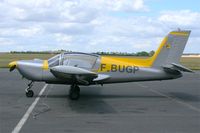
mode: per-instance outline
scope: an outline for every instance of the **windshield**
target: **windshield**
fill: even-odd
[[[59,65],[60,54],[59,54],[55,56],[54,56],[48,60],[48,63],[50,67],[54,66]]]

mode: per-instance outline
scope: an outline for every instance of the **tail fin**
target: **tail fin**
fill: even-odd
[[[189,37],[191,31],[172,31],[164,38],[160,45],[160,46],[152,58],[153,62],[152,63],[153,66],[161,66],[173,63],[179,64],[180,59],[186,44]]]

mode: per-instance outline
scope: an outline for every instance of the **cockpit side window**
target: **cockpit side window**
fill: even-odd
[[[61,65],[72,66],[82,68],[89,70],[94,70],[98,69],[99,63],[99,56],[94,55],[90,54],[80,53],[63,53],[59,54],[53,57],[48,60],[49,67],[58,66],[56,65]]]
[[[99,56],[95,56],[87,54],[65,54],[63,57],[63,65],[72,66],[86,69],[90,70],[94,68],[93,67],[95,64],[98,57]]]
[[[88,69],[92,68],[92,64],[89,62],[84,60],[76,59],[70,59],[69,58],[68,63],[67,65],[72,66],[84,68],[88,68]]]

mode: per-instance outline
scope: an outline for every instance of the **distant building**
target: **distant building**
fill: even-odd
[[[183,54],[182,57],[197,57],[198,58],[199,57],[200,59],[200,54]]]

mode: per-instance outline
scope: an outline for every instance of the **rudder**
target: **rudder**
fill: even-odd
[[[152,58],[152,66],[161,66],[173,63],[175,63],[179,64],[180,59],[182,55],[182,54],[187,42],[191,31],[172,31],[164,38],[160,45],[160,46]]]

